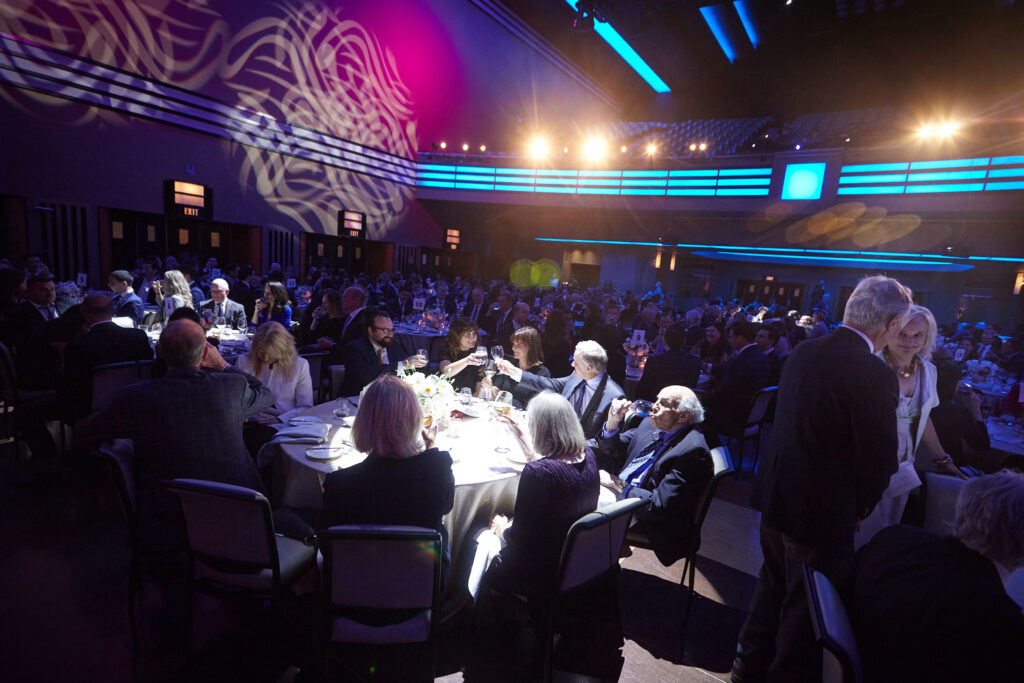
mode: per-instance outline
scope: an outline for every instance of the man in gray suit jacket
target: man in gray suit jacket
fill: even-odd
[[[599,343],[592,341],[583,341],[576,345],[572,364],[574,371],[572,375],[560,378],[542,377],[519,369],[506,360],[498,361],[499,371],[507,375],[515,382],[520,382],[537,392],[549,390],[562,394],[573,406],[579,418],[586,438],[591,439],[598,435],[605,420],[612,400],[626,396],[621,387],[606,374],[608,355]]]
[[[97,443],[108,439],[127,438],[134,442],[134,469],[140,525],[144,534],[150,532],[166,541],[167,519],[173,519],[174,501],[161,488],[161,481],[177,478],[203,479],[263,490],[260,474],[243,441],[242,423],[274,404],[273,394],[255,378],[230,366],[207,340],[200,325],[188,320],[171,322],[164,330],[156,351],[167,364],[169,370],[164,377],[123,387],[113,398],[109,407],[90,416],[77,425],[76,436],[83,443]]]
[[[219,313],[223,315],[226,323],[232,330],[247,330],[247,318],[244,307],[239,303],[228,299],[229,286],[226,280],[219,278],[212,280],[210,290],[211,298],[200,302],[196,308],[201,317],[208,312],[214,320]]]

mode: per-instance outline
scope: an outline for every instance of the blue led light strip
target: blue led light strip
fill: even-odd
[[[595,32],[605,40],[611,48],[617,52],[626,62],[632,68],[658,93],[665,93],[670,92],[670,88],[666,84],[621,36],[609,23],[595,21]],[[576,6],[576,0],[564,0],[575,12]]]
[[[1010,180],[1003,182],[982,182],[986,180],[1024,178],[1024,156],[989,157],[928,161],[852,165],[842,166],[836,194],[840,196],[902,194],[908,195],[992,191],[1024,190],[1024,180]]]

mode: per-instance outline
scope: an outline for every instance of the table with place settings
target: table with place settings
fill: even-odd
[[[455,481],[454,509],[443,519],[449,533],[453,567],[459,567],[458,558],[468,534],[477,526],[486,526],[494,514],[512,515],[521,471],[527,461],[522,447],[506,424],[494,418],[493,405],[475,398],[466,406],[455,397],[447,402],[447,411],[462,411],[466,417],[448,417],[448,428],[439,430],[436,446],[449,452],[453,460],[452,469]],[[283,505],[307,511],[319,511],[323,504],[323,483],[327,474],[362,462],[367,455],[358,452],[351,446],[351,426],[355,412],[355,399],[340,399],[315,406],[295,416],[287,430],[308,443],[269,443],[259,452],[260,467],[272,466],[274,506]],[[351,414],[344,418],[335,417],[335,411]]]

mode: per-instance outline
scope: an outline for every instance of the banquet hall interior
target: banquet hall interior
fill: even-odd
[[[107,291],[115,270],[137,275],[154,258],[196,263],[195,286],[209,299],[211,280],[241,264],[260,291],[270,275],[287,283],[295,324],[320,304],[321,278],[337,277],[334,288],[369,283],[371,304],[383,299],[381,273],[405,280],[416,305],[416,335],[395,314],[395,341],[422,339],[434,369],[447,325],[422,311],[443,281],[461,312],[481,285],[489,308],[508,289],[526,301],[530,324],[541,324],[559,296],[575,321],[574,343],[590,314],[603,315],[612,297],[630,336],[645,323],[650,333],[620,355],[629,399],[666,328],[642,320],[648,305],[682,322],[695,309],[702,329],[710,308],[767,326],[774,311],[811,337],[819,313],[826,329],[838,326],[857,283],[870,274],[897,277],[934,316],[946,354],[978,396],[992,443],[973,453],[971,477],[1024,454],[1020,352],[1024,328],[1024,5],[1013,0],[7,0],[0,5],[0,256],[12,270],[44,262],[61,296]],[[0,681],[314,681],[319,601],[315,577],[277,608],[197,597],[189,648],[182,647],[184,587],[173,575],[146,577],[137,606],[138,645],[128,607],[131,555],[119,494],[109,468],[75,442],[72,422],[49,421],[56,457],[40,459],[15,427],[32,392],[4,372],[0,458],[0,605]],[[683,559],[665,567],[652,550],[634,546],[619,562],[616,602],[591,620],[586,646],[559,650],[554,664],[576,674],[562,680],[729,681],[739,635],[758,582],[760,513],[751,505],[760,451],[771,437],[771,414],[726,440],[736,474],[719,480],[700,530],[693,597],[686,591]],[[441,607],[432,674],[441,681],[533,681],[536,654],[523,630],[490,626],[464,601]],[[958,344],[971,337],[1018,348],[1016,364],[965,358]],[[315,404],[339,399],[325,362],[314,374]],[[1024,571],[1009,581],[1024,596]],[[355,680],[386,680],[365,668]]]

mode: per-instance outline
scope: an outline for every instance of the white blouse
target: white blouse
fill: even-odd
[[[254,364],[247,353],[237,358],[236,367],[257,377],[264,385],[268,387],[275,398],[275,404],[264,412],[277,416],[283,423],[297,413],[313,406],[313,392],[308,362],[303,358],[297,356],[291,377],[286,376],[280,366],[276,365],[272,368],[265,365],[259,375],[254,374]]]

